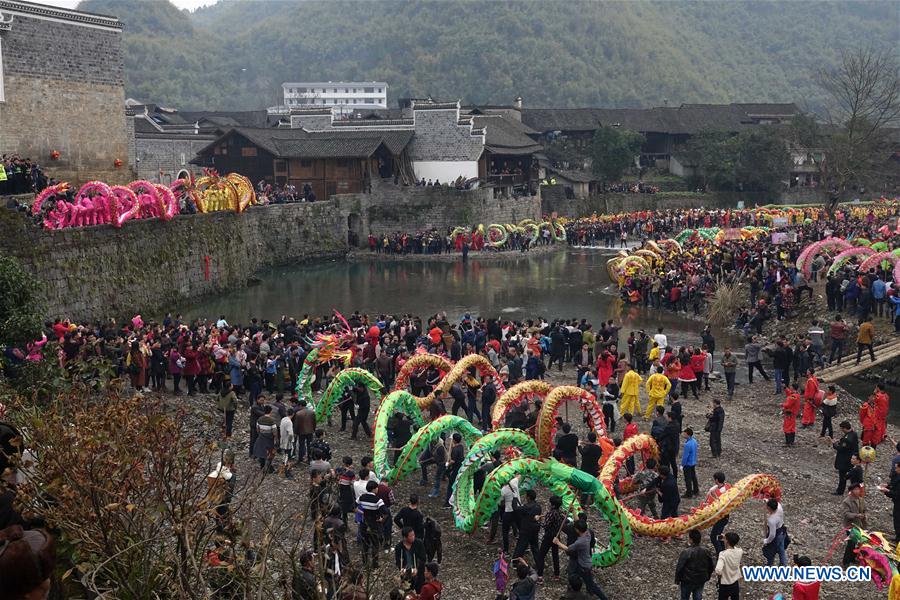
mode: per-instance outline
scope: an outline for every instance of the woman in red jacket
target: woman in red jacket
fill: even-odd
[[[196,378],[200,371],[199,357],[198,352],[194,343],[190,343],[185,346],[182,355],[186,361],[182,371],[186,381],[188,390],[188,395],[193,396],[196,392]]]
[[[682,346],[679,350],[679,357],[678,362],[682,366],[678,375],[678,379],[681,383],[681,394],[686,399],[689,388],[696,400],[700,397],[697,392],[697,379],[691,362],[692,358]]]
[[[597,372],[599,385],[603,387],[607,386],[614,370],[615,359],[608,350],[604,350],[601,354],[597,361]]]
[[[695,376],[694,388],[699,392],[701,388],[701,382],[703,381],[706,356],[704,352],[699,348],[695,348],[692,353],[690,363]]]
[[[822,398],[825,395],[820,395],[818,380],[814,375],[814,371],[810,368],[807,372],[807,380],[805,385],[803,399],[804,399],[801,423],[803,428],[808,428],[814,426],[816,411]]]

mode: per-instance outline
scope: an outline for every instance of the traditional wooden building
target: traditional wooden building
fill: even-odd
[[[320,200],[335,194],[369,191],[372,178],[400,178],[408,161],[406,151],[413,134],[412,130],[380,131],[341,130],[313,131],[283,128],[273,129],[234,128],[198,152],[197,164],[214,168],[221,173],[236,172],[246,176],[255,184],[261,180],[279,185],[292,184],[300,191],[308,184]]]

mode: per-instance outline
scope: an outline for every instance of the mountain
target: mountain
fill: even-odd
[[[394,0],[341,0],[223,1],[192,13],[180,11],[166,0],[83,0],[79,9],[117,16],[124,22],[128,96],[185,109],[249,109],[282,103],[280,84],[285,81],[387,80],[392,104],[398,97],[424,97],[480,103],[507,104],[520,95],[529,107],[565,107],[588,106],[634,107],[685,103],[795,101],[803,108],[818,109],[825,101],[814,80],[815,69],[835,63],[841,49],[861,44],[895,48],[900,44],[896,5],[890,1],[827,2],[803,0],[788,2],[748,2],[715,0],[702,2],[489,0],[444,0],[437,2]]]

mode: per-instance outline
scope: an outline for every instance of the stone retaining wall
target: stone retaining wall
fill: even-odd
[[[379,233],[496,222],[507,223],[540,216],[540,201],[537,197],[520,199],[493,199],[491,189],[460,191],[443,188],[402,188],[378,184],[371,194],[342,195],[323,202],[251,207],[241,216],[227,211],[204,215],[179,215],[171,221],[145,220],[127,222],[121,229],[105,226],[49,231],[36,227],[24,213],[0,208],[0,250],[14,256],[43,281],[49,315],[79,319],[133,316],[134,311],[152,315],[174,305],[207,294],[225,292],[243,286],[255,272],[269,267],[347,254],[349,231],[355,231],[363,241],[370,230]]]
[[[43,281],[49,315],[82,319],[133,316],[134,311],[152,315],[173,305],[206,294],[223,292],[243,286],[252,274],[267,267],[329,256],[343,256],[347,251],[344,221],[332,202],[249,208],[242,216],[228,211],[204,215],[179,215],[169,222],[154,220],[128,222],[120,229],[104,226],[54,231],[39,230],[20,212],[0,210],[0,249],[20,259],[24,266]]]
[[[449,227],[497,223],[513,223],[526,219],[538,219],[541,215],[541,202],[538,196],[512,199],[493,197],[494,189],[459,190],[440,187],[403,187],[374,181],[371,194],[345,194],[332,197],[347,220],[347,228],[357,233],[362,245],[370,232],[377,235],[402,231],[411,232],[434,228],[445,230]]]

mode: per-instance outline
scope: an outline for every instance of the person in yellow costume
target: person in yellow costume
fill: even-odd
[[[671,382],[662,372],[655,372],[648,377],[645,387],[648,394],[649,400],[644,419],[649,420],[653,417],[654,411],[656,406],[664,406],[665,399],[671,388]]]
[[[657,361],[661,359],[660,352],[657,342],[652,342],[652,347],[650,351],[648,356],[648,360],[651,365]]]
[[[620,404],[620,412],[624,414],[628,412],[634,415],[640,414],[641,408],[639,398],[639,388],[643,380],[640,375],[629,367],[623,376],[622,382],[620,386],[620,391],[622,396]]]

